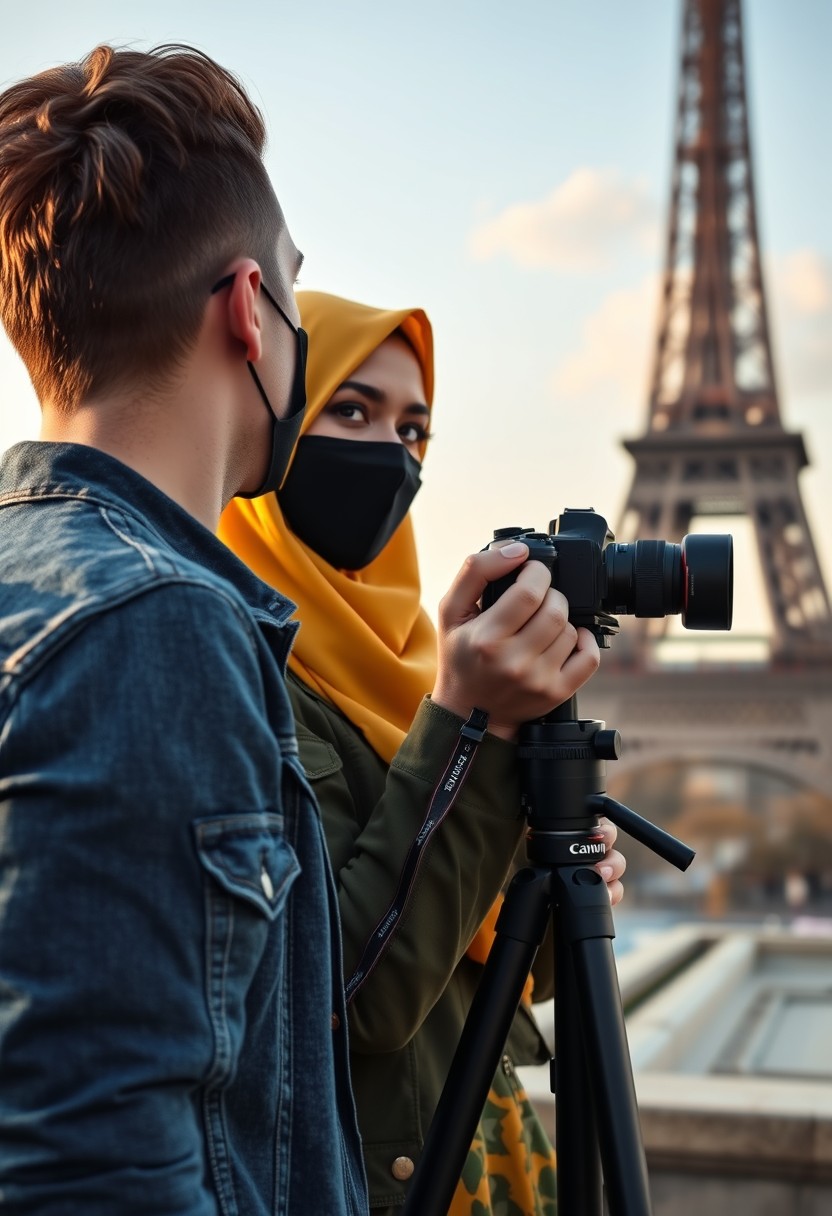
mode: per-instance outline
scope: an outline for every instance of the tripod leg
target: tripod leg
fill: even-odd
[[[581,867],[556,870],[553,879],[553,893],[560,925],[571,954],[586,1070],[593,1101],[610,1216],[651,1216],[649,1188],[630,1059],[611,940],[614,935],[610,905],[604,882],[595,870]],[[558,1106],[570,1115],[581,1097],[564,1080],[558,1067]],[[558,1139],[558,1196],[561,1203],[562,1163]],[[567,1201],[563,1204],[565,1213],[585,1211]],[[556,1004],[561,998],[560,988],[556,986]]]
[[[420,1158],[404,1209],[404,1216],[446,1216],[489,1091],[527,977],[547,927],[551,906],[549,870],[526,868],[514,875],[496,925],[496,937],[491,949]]]
[[[583,1029],[570,943],[566,937],[561,917],[556,917],[555,934],[555,1076],[556,1113],[557,1191],[559,1212],[595,1216],[603,1211],[601,1165],[598,1149],[598,1137],[583,1044]]]

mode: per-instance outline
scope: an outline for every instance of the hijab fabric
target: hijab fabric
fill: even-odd
[[[301,625],[289,659],[290,668],[314,691],[337,706],[363,733],[374,750],[389,763],[400,746],[422,698],[433,689],[436,667],[436,636],[433,624],[421,606],[421,588],[412,523],[408,514],[380,555],[361,571],[336,570],[297,537],[287,525],[274,492],[255,499],[234,499],[223,513],[218,534],[257,575],[296,603]],[[434,378],[432,330],[426,314],[419,309],[381,310],[322,292],[297,292],[302,327],[310,334],[307,373],[308,406],[301,433],[305,433],[341,384],[397,329],[404,332],[421,366],[427,405],[432,405]]]

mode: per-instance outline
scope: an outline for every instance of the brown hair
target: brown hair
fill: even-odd
[[[141,374],[149,385],[164,380],[196,338],[212,284],[231,258],[249,255],[260,262],[267,277],[277,282],[276,247],[283,218],[262,161],[266,133],[262,118],[236,78],[193,47],[173,45],[142,52],[99,46],[81,62],[56,67],[12,86],[0,95],[0,315],[10,338],[24,360],[39,398],[69,412],[80,402]]]

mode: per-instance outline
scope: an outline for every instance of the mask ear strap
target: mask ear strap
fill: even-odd
[[[237,273],[232,273],[225,276],[212,286],[210,293],[212,295],[216,294],[234,281]]]
[[[273,419],[271,458],[266,476],[260,487],[252,493],[241,493],[237,497],[246,498],[258,497],[270,491],[276,492],[284,483],[291,458],[299,436],[307,404],[305,379],[308,345],[308,335],[302,327],[296,327],[262,281],[260,289],[296,336],[296,353],[294,373],[287,416],[278,418],[253,363],[249,360],[248,367],[261,398]],[[216,284],[216,289],[233,279],[232,275]]]
[[[261,291],[280,315],[288,326],[296,335],[297,343],[295,367],[290,400],[290,409],[286,421],[305,409],[307,403],[306,382],[305,384],[308,347],[308,333],[300,326],[296,327],[287,314],[266,286],[261,280]],[[261,395],[265,396],[259,381],[255,376]]]
[[[272,417],[272,447],[269,465],[266,475],[260,487],[252,493],[238,493],[237,497],[249,499],[260,496],[270,491],[276,491],[282,486],[288,472],[289,458],[295,447],[299,436],[305,413],[305,398],[299,409],[283,419],[277,417],[253,365],[250,361],[248,367],[259,392]]]

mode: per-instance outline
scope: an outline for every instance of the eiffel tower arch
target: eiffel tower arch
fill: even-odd
[[[753,531],[772,628],[769,653],[764,667],[750,668],[731,660],[730,634],[721,663],[670,671],[657,658],[670,620],[623,620],[621,633],[582,699],[582,712],[603,718],[622,732],[625,750],[609,777],[665,760],[742,764],[767,769],[832,797],[832,611],[797,481],[808,460],[802,435],[785,430],[781,417],[761,265],[753,181],[740,0],[684,0],[675,143],[665,263],[645,434],[624,443],[635,464],[617,540],[660,538],[678,543],[696,519],[709,516],[746,517]]]

